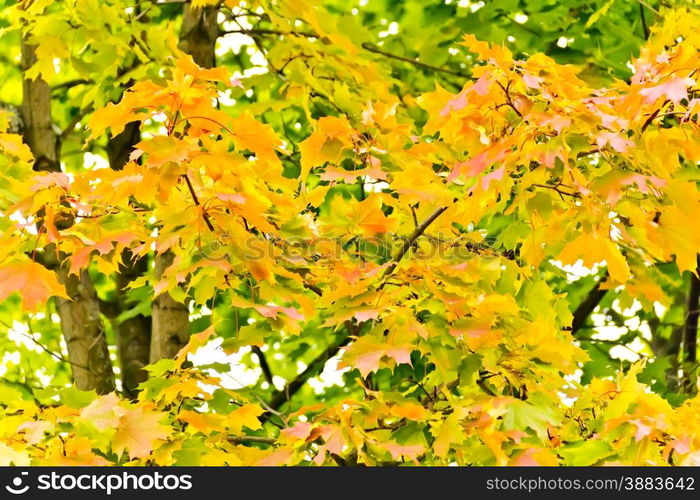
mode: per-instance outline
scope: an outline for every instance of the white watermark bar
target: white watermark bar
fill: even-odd
[[[203,500],[210,498],[335,498],[340,491],[349,496],[377,498],[433,498],[443,496],[469,499],[496,498],[593,498],[597,495],[613,498],[698,498],[700,494],[700,467],[667,468],[655,467],[440,467],[398,467],[376,468],[363,467],[293,468],[269,467],[175,467],[167,468],[131,467],[117,468],[81,467],[0,467],[0,498],[124,498],[139,499],[166,498],[170,499],[185,498]]]

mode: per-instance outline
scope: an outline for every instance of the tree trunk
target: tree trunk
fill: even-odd
[[[68,274],[67,267],[63,266],[59,271],[59,278],[66,288],[69,299],[58,298],[58,311],[68,351],[68,358],[71,364],[74,382],[77,388],[84,390],[94,390],[99,394],[107,394],[115,389],[114,376],[104,329],[100,316],[99,303],[94,286],[86,270],[82,271],[79,276]]]
[[[95,390],[102,395],[115,389],[113,371],[104,330],[99,312],[99,303],[94,286],[87,271],[80,272],[80,276],[69,275],[66,267],[56,266],[59,279],[66,287],[67,293],[71,300],[61,299],[57,302],[62,331],[68,348],[68,359],[71,364],[74,382],[77,388],[83,390]],[[35,157],[34,170],[60,171],[59,151],[60,147],[58,137],[54,131],[51,116],[51,90],[47,82],[40,78],[31,80],[24,78],[23,83],[22,119],[24,126],[23,137]],[[23,41],[21,49],[21,62],[24,72],[36,62],[35,47]],[[59,263],[51,263],[55,266]]]
[[[121,370],[122,390],[123,394],[132,399],[136,397],[138,385],[147,380],[148,373],[143,369],[149,362],[150,358],[151,330],[151,318],[143,315],[139,314],[115,324],[115,329],[117,336],[118,356]],[[128,161],[133,148],[140,140],[140,122],[133,122],[126,125],[125,130],[109,139],[106,148],[110,167],[115,170],[121,170]],[[122,263],[116,278],[118,294],[117,300],[118,310],[122,312],[128,310],[129,306],[126,295],[126,288],[130,282],[146,273],[148,269],[148,259],[145,257],[134,259],[130,251],[125,250],[122,255]]]
[[[131,399],[136,398],[138,385],[147,380],[148,374],[143,368],[150,362],[151,328],[151,318],[140,314],[116,324],[118,354],[120,363],[123,394]],[[126,249],[122,255],[122,260],[117,277],[118,297],[119,310],[123,312],[129,309],[126,298],[126,288],[129,283],[147,272],[148,264],[148,259],[143,257],[134,260],[130,251]]]
[[[150,357],[151,363],[163,358],[172,358],[188,341],[190,332],[189,323],[189,310],[186,304],[175,301],[168,293],[164,293],[155,298],[152,309],[152,331]],[[213,67],[215,63],[215,47],[219,32],[219,27],[217,21],[218,9],[214,7],[196,8],[186,5],[184,9],[181,30],[179,40],[179,48],[192,56],[194,61],[200,66],[207,68]],[[163,271],[172,263],[174,255],[170,252],[166,252],[156,257],[155,268],[156,277],[161,277]]]
[[[57,172],[61,170],[59,159],[58,137],[53,129],[51,114],[51,89],[47,82],[40,78],[32,80],[24,78],[23,83],[23,100],[21,108],[24,141],[30,148],[35,158],[33,169],[39,171],[50,171]],[[35,46],[30,45],[23,41],[21,45],[21,62],[23,71],[29,69],[36,61]]]
[[[152,337],[150,353],[150,359],[152,363],[164,358],[174,358],[180,349],[189,341],[189,310],[186,304],[176,301],[167,293],[163,293],[154,299],[152,310]],[[156,257],[155,274],[159,279],[163,272],[172,262],[174,257],[172,253],[168,252]]]
[[[215,64],[215,49],[216,41],[219,35],[219,28],[217,20],[218,10],[215,6],[200,8],[194,8],[188,5],[184,9],[182,24],[179,39],[179,48],[193,57],[194,61],[200,66],[206,68],[212,68]]]
[[[140,141],[140,122],[131,122],[125,126],[124,130],[119,134],[109,138],[106,149],[110,166],[113,170],[121,170],[128,162],[135,145]]]

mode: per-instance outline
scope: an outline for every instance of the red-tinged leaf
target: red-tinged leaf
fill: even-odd
[[[604,131],[598,133],[596,137],[596,142],[598,147],[602,148],[608,144],[616,151],[622,153],[627,152],[629,147],[633,145],[633,143],[618,133]]]
[[[555,466],[559,465],[559,461],[556,455],[552,451],[541,448],[529,448],[518,454],[508,465],[521,467],[544,466]]]
[[[21,424],[17,427],[17,431],[23,432],[25,442],[30,445],[34,445],[40,442],[44,439],[46,433],[50,431],[54,428],[54,424],[50,422],[38,420],[39,421],[28,421]]]
[[[85,269],[88,265],[90,261],[90,256],[95,250],[101,255],[109,254],[114,248],[114,242],[125,246],[138,238],[137,234],[133,231],[124,231],[126,232],[117,233],[104,238],[96,243],[88,244],[77,250],[70,258],[70,273],[77,275],[81,269]]]
[[[127,409],[120,417],[112,444],[115,452],[120,455],[125,451],[133,458],[147,458],[160,441],[164,441],[170,434],[170,429],[161,423],[164,419],[164,415],[158,412],[147,410],[142,407],[138,407],[131,409]]]
[[[94,400],[80,411],[80,417],[94,426],[98,429],[103,430],[111,428],[117,428],[120,421],[120,417],[124,415],[126,410],[119,406],[120,400],[116,393],[110,393]]]
[[[451,182],[461,175],[465,175],[468,177],[474,177],[480,175],[488,168],[493,165],[501,162],[505,159],[513,144],[513,138],[508,138],[489,146],[472,156],[471,159],[456,164],[447,178]]]
[[[329,165],[324,172],[319,175],[320,178],[325,181],[335,181],[342,180],[344,183],[349,184],[354,183],[358,177],[368,177],[377,180],[387,181],[387,174],[381,168],[377,167],[354,170],[347,170]]]
[[[288,439],[293,438],[296,440],[306,440],[311,433],[313,426],[308,422],[303,422],[299,421],[293,426],[288,428],[282,429],[280,432],[281,435]]]
[[[13,293],[18,293],[22,299],[23,305],[27,310],[34,310],[40,305],[46,302],[50,297],[55,296],[68,299],[65,289],[59,282],[55,273],[32,261],[16,261],[0,266],[0,300],[3,300]]]
[[[68,176],[61,172],[51,172],[36,176],[34,184],[31,189],[36,191],[37,190],[53,187],[58,187],[67,191],[70,189],[70,180]]]
[[[350,346],[345,352],[338,367],[352,367],[358,369],[364,378],[370,373],[379,369],[379,363],[385,352],[384,346],[375,341],[369,337],[361,337]]]
[[[362,323],[370,320],[374,320],[378,319],[380,311],[377,309],[363,309],[365,310],[356,311],[353,315],[358,322]]]
[[[317,454],[314,458],[314,463],[318,465],[323,464],[327,452],[332,453],[336,455],[340,455],[346,445],[346,441],[342,431],[338,426],[327,425],[314,430],[324,439],[324,443],[320,446]]]
[[[262,317],[276,319],[281,313],[296,321],[303,321],[305,317],[302,312],[292,307],[257,304],[236,296],[231,299],[232,305],[243,308],[254,308]]]
[[[292,458],[294,454],[294,449],[290,448],[279,448],[264,457],[259,459],[252,465],[259,466],[280,466],[287,465]]]
[[[385,353],[386,356],[393,359],[397,364],[411,364],[410,356],[412,351],[412,346],[387,346]]]
[[[355,341],[345,352],[339,365],[341,367],[352,367],[357,368],[364,377],[371,372],[378,371],[381,359],[385,356],[393,359],[397,363],[410,364],[411,346],[396,346],[378,341],[372,336],[364,336]]]
[[[645,97],[645,103],[650,104],[655,102],[662,97],[667,99],[676,105],[682,100],[688,98],[687,90],[691,86],[695,85],[695,80],[689,77],[673,77],[664,82],[652,87],[643,88],[638,92]]]
[[[425,451],[425,446],[420,444],[408,445],[401,445],[394,442],[386,442],[379,445],[389,452],[394,460],[398,460],[405,457],[408,458],[418,465],[417,456],[423,454]]]
[[[216,197],[223,201],[241,205],[246,202],[246,198],[243,194],[239,193],[224,193],[218,192],[220,193],[216,193]]]

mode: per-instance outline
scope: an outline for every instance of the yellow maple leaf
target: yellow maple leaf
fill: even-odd
[[[580,258],[584,265],[590,268],[595,264],[605,261],[607,264],[610,277],[613,281],[620,283],[624,283],[629,279],[630,271],[628,264],[615,243],[605,236],[601,236],[596,233],[583,233],[566,245],[557,258],[564,264],[574,265]]]
[[[338,161],[343,150],[351,146],[352,142],[353,131],[347,119],[344,117],[324,117],[318,120],[314,132],[305,140],[299,144],[299,149],[301,153],[301,179],[305,179],[312,167],[324,165],[328,161],[333,163]]]
[[[30,462],[29,456],[25,450],[16,450],[4,443],[0,442],[0,466],[28,466]]]
[[[246,404],[230,413],[225,420],[225,425],[238,435],[242,430],[244,426],[252,430],[256,430],[262,428],[262,425],[258,417],[264,413],[264,409],[257,403],[250,404]]]

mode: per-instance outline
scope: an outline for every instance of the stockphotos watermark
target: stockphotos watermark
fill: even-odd
[[[206,260],[215,262],[230,260],[233,253],[246,261],[257,261],[282,258],[290,262],[326,260],[339,260],[345,257],[359,257],[363,260],[387,259],[400,247],[407,245],[406,257],[421,260],[439,259],[460,262],[476,259],[488,260],[503,258],[515,260],[515,252],[503,249],[501,244],[495,237],[473,234],[459,235],[439,233],[422,235],[419,241],[411,240],[408,236],[385,233],[373,236],[297,238],[293,237],[283,239],[255,236],[234,239],[228,233],[222,233],[215,239],[199,246],[199,253]]]
[[[132,491],[182,491],[191,490],[193,486],[192,476],[188,474],[169,473],[165,474],[157,471],[137,474],[129,471],[106,473],[52,472],[31,477],[29,472],[21,471],[4,487],[6,491],[14,495],[23,495],[37,490],[48,492],[71,491],[79,491],[99,493],[110,495],[115,492]]]

